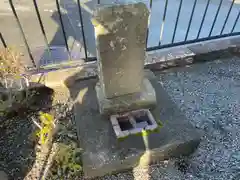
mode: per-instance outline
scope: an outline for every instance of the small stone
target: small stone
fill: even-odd
[[[72,139],[77,139],[77,135],[76,134],[68,133],[67,136]]]

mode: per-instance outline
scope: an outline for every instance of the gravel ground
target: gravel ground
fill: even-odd
[[[21,108],[17,110],[19,112],[9,113],[5,116],[0,116],[0,171],[4,171],[8,176],[9,180],[22,180],[31,169],[34,162],[36,158],[36,147],[37,143],[35,134],[37,129],[31,120],[38,118],[38,111],[46,108],[51,101],[52,92],[49,88],[44,89],[39,89],[38,91],[34,91],[34,100],[31,100],[31,104],[28,104],[30,108],[21,106]]]
[[[39,117],[37,112],[41,111],[49,113],[53,115],[57,124],[58,132],[54,139],[54,143],[74,144],[76,146],[77,138],[75,126],[72,121],[73,117],[72,108],[72,101],[68,98],[69,96],[65,88],[56,88],[54,94],[52,90],[48,88],[41,88],[34,91],[34,95],[28,102],[29,107],[25,107],[25,105],[20,106],[17,112],[9,113],[5,116],[0,118],[0,180],[9,180],[38,179],[44,169],[43,167],[47,156],[41,153],[47,153],[40,150],[38,144],[36,134],[37,128],[32,121],[34,120],[38,122]],[[70,176],[66,174],[61,176],[61,178],[68,179],[75,179],[73,178],[65,178]],[[79,179],[83,179],[80,172]],[[7,175],[8,179],[4,178],[3,175]]]
[[[226,59],[218,60],[201,64],[195,64],[187,67],[170,69],[156,74],[159,80],[171,97],[185,114],[192,124],[205,132],[205,134],[199,148],[193,156],[188,159],[188,167],[185,173],[187,179],[196,178],[200,180],[227,180],[240,180],[240,124],[240,70],[240,59],[236,57]]]
[[[1,130],[0,135],[0,169],[6,172],[10,179],[17,179],[15,180],[21,179],[25,176],[30,169],[35,159],[35,143],[31,139],[32,134],[33,136],[34,131],[34,127],[31,122],[31,119],[27,118],[12,118],[7,120],[0,125]]]

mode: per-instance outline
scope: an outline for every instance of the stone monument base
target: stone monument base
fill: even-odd
[[[95,89],[97,94],[97,98],[99,106],[100,114],[105,115],[111,115],[119,113],[124,112],[145,108],[152,108],[156,106],[156,94],[154,89],[152,85],[148,79],[144,78],[141,89],[141,92],[134,93],[120,96],[109,99],[105,97],[102,89],[99,82],[98,84],[97,82]]]
[[[76,83],[71,91],[72,95],[77,95],[74,107],[74,117],[78,134],[79,142],[83,151],[82,155],[83,169],[85,177],[91,178],[107,174],[126,170],[138,166],[143,166],[160,161],[191,154],[197,147],[200,142],[200,134],[198,130],[194,128],[172,100],[164,89],[158,82],[154,75],[150,73],[148,77],[156,93],[157,105],[151,112],[155,120],[161,125],[157,131],[146,134],[131,135],[122,140],[118,140],[114,132],[110,119],[99,114],[95,86],[96,88],[97,79],[92,79]],[[86,93],[78,93],[82,91],[87,89]]]

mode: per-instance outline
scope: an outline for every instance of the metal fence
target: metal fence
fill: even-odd
[[[189,1],[185,0],[178,0],[176,5],[176,0],[149,0],[147,3],[151,13],[150,18],[150,24],[147,35],[147,42],[149,42],[149,37],[153,31],[159,31],[158,43],[154,45],[149,44],[146,48],[147,51],[170,47],[192,43],[214,39],[231,36],[240,35],[240,29],[237,28],[240,14],[240,7],[236,1],[236,0],[226,3],[227,0],[192,0],[188,7]],[[76,6],[78,10],[78,16],[80,24],[79,34],[81,32],[82,40],[82,44],[84,57],[81,57],[87,61],[96,60],[96,57],[89,56],[87,43],[86,32],[84,29],[85,23],[84,25],[83,7],[80,0],[76,0]],[[26,48],[33,67],[40,67],[36,63],[32,51],[32,47],[30,47],[29,43],[24,31],[24,27],[19,18],[18,13],[12,0],[9,0],[9,4],[12,12],[15,18]],[[49,54],[48,58],[55,58],[51,56],[51,45],[47,36],[46,27],[49,25],[44,24],[39,9],[38,3],[42,1],[32,0],[37,19],[40,26],[40,30],[44,39],[45,45],[45,51]],[[69,59],[71,60],[72,56],[71,51],[72,51],[67,42],[67,32],[63,18],[63,12],[59,0],[56,0],[55,3],[59,19],[61,29],[64,41],[65,48]],[[0,38],[3,46],[7,48],[8,44],[3,33],[0,31]],[[156,19],[160,22],[159,27],[155,26],[151,29],[151,23],[155,23],[153,15],[159,16]],[[169,42],[164,42],[163,40],[165,36],[163,32],[168,32]],[[172,27],[166,27],[169,22],[174,22]],[[154,3],[159,3],[157,4],[163,8],[156,8]],[[184,22],[186,28],[179,29]],[[208,22],[206,28],[206,21],[211,18],[211,23]],[[96,4],[101,4],[101,0],[97,0]],[[177,33],[180,32],[179,39],[177,40]],[[169,30],[173,31],[171,35],[169,35]],[[173,5],[177,7],[172,10]],[[193,28],[196,34],[192,33]],[[213,32],[216,28],[218,32]],[[197,22],[199,26],[195,26]],[[205,32],[207,28],[209,32]],[[67,20],[71,21],[71,18]],[[202,32],[205,35],[201,35]],[[154,37],[155,41],[156,37]]]

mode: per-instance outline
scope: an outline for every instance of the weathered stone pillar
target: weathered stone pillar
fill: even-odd
[[[151,103],[155,102],[155,93],[149,81],[144,79],[144,64],[145,56],[146,38],[148,22],[149,12],[145,4],[143,3],[136,3],[134,4],[124,4],[109,6],[103,6],[97,9],[93,15],[92,22],[95,28],[95,33],[97,50],[97,54],[99,73],[99,83],[96,87],[97,94],[101,113],[106,113],[108,114],[140,108],[138,104],[144,104],[143,99],[149,104],[148,99]],[[148,91],[147,88],[151,88]],[[151,96],[151,99],[147,98]]]

